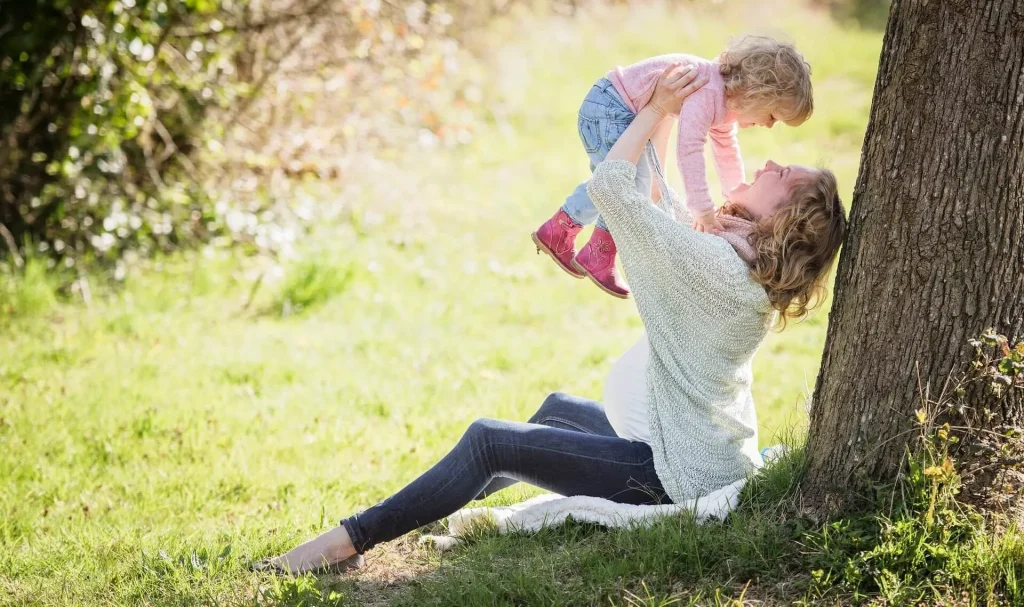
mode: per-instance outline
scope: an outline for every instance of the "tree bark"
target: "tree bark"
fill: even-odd
[[[810,502],[829,508],[849,503],[858,487],[893,481],[914,434],[914,412],[921,406],[921,389],[936,399],[951,375],[971,358],[967,340],[990,326],[1011,338],[1021,338],[1024,327],[1024,0],[895,0],[891,7],[850,216],[849,229],[838,268],[824,356],[813,396],[808,443],[809,468],[802,487]],[[1018,395],[1005,400],[993,423],[1024,424],[1024,400]]]

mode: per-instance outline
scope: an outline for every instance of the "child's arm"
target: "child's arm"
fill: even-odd
[[[677,144],[677,163],[683,178],[687,204],[701,231],[711,228],[724,229],[714,214],[715,208],[708,191],[704,153],[704,146],[713,121],[715,104],[714,91],[700,90],[685,100],[680,111]]]
[[[730,129],[713,128],[708,131],[712,141],[712,148],[715,162],[722,188],[723,197],[728,198],[729,192],[744,181],[744,168],[737,137],[737,127],[734,122]]]
[[[661,121],[652,136],[651,140],[662,164],[664,164],[666,159],[668,142],[670,137],[673,121],[667,118]],[[657,184],[657,180],[652,179],[651,190],[651,199],[657,201],[665,194],[660,192]]]

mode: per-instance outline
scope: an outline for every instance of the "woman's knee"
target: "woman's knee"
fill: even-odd
[[[470,424],[456,449],[466,461],[488,462],[488,467],[496,455],[493,447],[497,444],[505,442],[506,434],[509,430],[509,424],[500,420],[480,418]]]
[[[533,423],[538,423],[542,420],[553,416],[557,416],[565,410],[567,404],[572,402],[577,397],[561,392],[555,392],[550,394],[546,397],[537,411],[532,417],[530,421]]]
[[[498,420],[487,418],[480,418],[471,423],[464,434],[463,440],[476,444],[487,441],[487,439],[493,437],[498,430],[502,427],[504,423]]]

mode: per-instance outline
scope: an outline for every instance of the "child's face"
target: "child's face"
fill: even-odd
[[[762,126],[770,129],[778,121],[771,109],[746,109],[737,112],[737,121],[740,128],[747,128],[753,126]]]
[[[799,165],[793,165],[783,166],[769,160],[762,169],[756,171],[753,183],[749,184],[740,184],[729,193],[729,201],[743,207],[755,217],[762,217],[770,215],[779,205],[787,199],[793,185],[800,182],[813,177],[818,173],[817,169]]]

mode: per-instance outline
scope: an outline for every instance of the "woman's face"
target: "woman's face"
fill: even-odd
[[[771,214],[780,204],[786,200],[793,185],[814,177],[820,172],[816,169],[800,165],[794,165],[782,166],[772,161],[768,160],[763,168],[756,171],[753,183],[742,183],[729,193],[729,201],[743,207],[754,217],[763,217]]]

